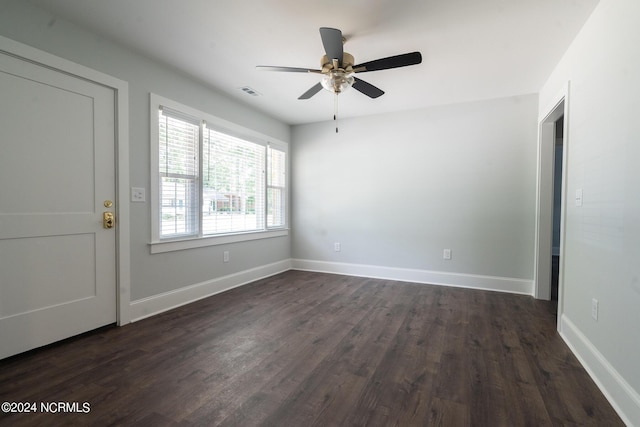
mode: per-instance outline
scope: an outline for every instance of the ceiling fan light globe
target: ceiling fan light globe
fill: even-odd
[[[351,87],[354,82],[354,78],[346,73],[340,72],[335,72],[330,74],[323,77],[321,81],[323,88],[333,93],[339,94]]]

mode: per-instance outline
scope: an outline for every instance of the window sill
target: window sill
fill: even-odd
[[[220,245],[248,241],[271,238],[277,237],[288,236],[290,230],[286,229],[273,230],[221,235],[215,236],[194,238],[178,239],[152,242],[149,244],[151,254],[163,253],[168,252],[189,249]]]

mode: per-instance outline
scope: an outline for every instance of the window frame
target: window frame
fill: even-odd
[[[150,249],[152,254],[187,249],[284,236],[288,236],[289,206],[288,202],[289,184],[289,161],[288,144],[244,127],[150,92],[150,160],[151,189],[150,193],[151,213],[151,236]],[[159,153],[160,155],[158,112],[163,107],[172,112],[177,112],[200,122],[199,151],[203,146],[203,139],[202,130],[204,126],[214,130],[261,146],[265,148],[264,165],[264,176],[262,190],[264,199],[263,216],[264,224],[262,229],[250,231],[231,232],[208,235],[203,235],[202,224],[202,207],[203,187],[201,175],[202,161],[199,161],[198,172],[199,177],[198,181],[199,203],[197,208],[199,225],[197,235],[180,236],[168,238],[160,238],[161,195],[159,194],[161,175],[159,169]],[[268,195],[267,175],[268,153],[270,147],[285,154],[285,185],[283,194],[285,207],[283,225],[269,226],[267,219],[269,202]]]

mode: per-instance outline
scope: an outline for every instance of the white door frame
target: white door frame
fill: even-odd
[[[115,97],[115,143],[116,151],[115,155],[116,197],[116,274],[117,322],[119,326],[130,323],[130,239],[129,214],[130,207],[129,196],[129,138],[128,83],[108,75],[1,36],[0,37],[0,52],[70,75],[113,89]]]
[[[560,221],[560,261],[558,300],[558,320],[563,312],[562,304],[564,245],[567,195],[566,190],[569,111],[569,81],[542,111],[538,121],[538,141],[536,211],[535,246],[535,264],[534,273],[535,295],[537,299],[549,300],[551,296],[551,270],[553,214],[553,180],[555,137],[555,122],[564,115],[563,136],[564,141],[563,145],[562,190]]]

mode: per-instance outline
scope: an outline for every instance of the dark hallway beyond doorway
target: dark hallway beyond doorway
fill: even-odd
[[[559,285],[558,287],[559,279],[559,255],[552,255],[552,265],[551,288],[551,309],[553,313],[557,316],[558,304],[558,291]]]

